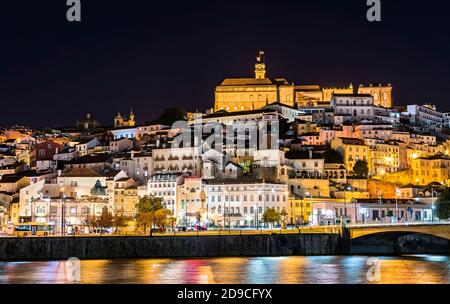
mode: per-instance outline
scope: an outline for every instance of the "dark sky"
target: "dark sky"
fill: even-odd
[[[213,88],[226,77],[252,76],[255,57],[259,49],[265,50],[269,77],[284,77],[296,84],[346,85],[350,83],[393,83],[396,104],[433,102],[446,111],[450,82],[450,2],[442,0],[415,1],[399,0],[382,0],[382,22],[370,23],[366,20],[366,0],[351,0],[329,1],[319,0],[265,1],[235,0],[222,1],[214,0],[168,1],[130,0],[124,1],[82,0],[82,23],[69,23],[66,19],[66,0],[51,0],[29,1],[3,0],[0,10],[0,127],[18,123],[40,128],[48,126],[72,126],[89,111],[103,124],[111,124],[116,111],[128,113],[132,106],[139,122],[155,119],[167,106],[179,106],[192,110],[213,107]]]

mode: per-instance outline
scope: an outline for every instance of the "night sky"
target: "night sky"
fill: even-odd
[[[221,1],[216,0],[168,1],[130,0],[124,1],[82,0],[82,22],[69,23],[66,18],[66,0],[51,0],[29,1],[3,0],[0,10],[0,126],[23,124],[37,128],[63,126],[74,126],[76,121],[89,112],[104,125],[111,125],[117,110],[127,114],[132,106],[139,123],[157,118],[167,106],[179,106],[193,111],[213,107],[214,87],[227,77],[253,77],[253,66],[258,49],[265,50],[268,77],[283,77],[297,84],[344,85],[366,83],[393,83],[395,104],[434,102],[444,110],[450,110],[447,106],[450,81],[450,2],[442,0],[415,1],[399,0],[382,0],[382,22],[369,23],[366,18],[366,0],[326,1],[322,0],[264,1],[235,0]]]

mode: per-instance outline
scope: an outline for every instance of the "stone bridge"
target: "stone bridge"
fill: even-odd
[[[434,223],[409,223],[387,224],[350,225],[347,226],[349,233],[350,239],[354,239],[370,235],[377,234],[395,234],[399,235],[416,234],[422,234],[429,235],[445,239],[450,240],[450,222],[438,222]]]
[[[429,253],[450,254],[450,222],[441,222],[437,223],[415,223],[383,224],[361,225],[348,225],[342,235],[347,247],[345,251],[351,254],[393,254],[416,253]]]

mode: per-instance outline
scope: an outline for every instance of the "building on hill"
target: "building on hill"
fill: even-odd
[[[130,112],[128,119],[126,116],[122,116],[119,111],[118,113],[114,119],[114,127],[117,128],[127,127],[131,127],[135,126],[135,116],[132,110],[132,108]]]
[[[367,86],[361,84],[358,89],[358,94],[369,94],[373,96],[374,100],[374,105],[377,106],[387,108],[392,108],[393,106],[392,89],[393,89],[391,84],[384,85],[380,84],[377,86],[373,86],[375,85],[371,84]]]
[[[77,129],[83,130],[87,130],[94,129],[100,126],[99,122],[94,118],[92,117],[90,113],[87,113],[85,118],[80,119],[82,120],[77,120],[76,125]]]
[[[214,111],[226,110],[228,112],[245,111],[259,109],[273,103],[279,102],[290,106],[294,106],[294,85],[290,83],[284,78],[277,78],[275,79],[266,77],[266,68],[264,56],[264,52],[260,51],[255,64],[255,78],[229,78],[224,80],[215,90],[215,102]]]

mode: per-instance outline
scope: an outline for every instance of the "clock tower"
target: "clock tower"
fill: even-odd
[[[259,55],[260,56],[256,57],[257,61],[255,64],[255,78],[258,79],[262,79],[266,78],[265,74],[266,74],[265,64],[264,55],[264,51],[259,51]]]

